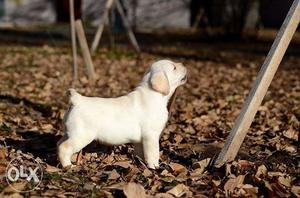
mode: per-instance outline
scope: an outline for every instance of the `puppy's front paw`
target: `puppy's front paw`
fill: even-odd
[[[159,162],[151,163],[147,162],[149,163],[147,163],[149,168],[151,169],[155,169],[159,168]]]

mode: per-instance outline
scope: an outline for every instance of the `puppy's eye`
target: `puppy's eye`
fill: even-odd
[[[176,70],[176,67],[175,64],[173,70]]]

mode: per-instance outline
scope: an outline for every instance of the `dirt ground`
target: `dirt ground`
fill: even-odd
[[[210,159],[220,151],[260,67],[264,60],[268,46],[259,47],[250,42],[245,44],[241,43],[233,50],[226,47],[231,44],[215,46],[211,43],[196,43],[189,45],[158,46],[147,49],[139,57],[127,47],[116,47],[113,51],[103,47],[93,58],[97,76],[95,85],[89,84],[84,72],[84,68],[81,57],[79,65],[80,83],[77,84],[77,90],[82,94],[90,96],[109,97],[119,96],[127,93],[137,85],[146,69],[153,61],[164,58],[182,62],[188,67],[189,75],[187,84],[180,88],[172,116],[169,121],[160,140],[161,150],[161,164],[158,170],[149,170],[140,159],[135,156],[131,145],[108,147],[95,142],[84,149],[81,164],[70,170],[62,170],[57,160],[56,143],[63,134],[62,117],[68,105],[66,91],[71,85],[72,74],[70,48],[66,47],[7,45],[0,45],[0,146],[0,171],[1,175],[0,186],[1,196],[81,197],[114,197],[135,196],[178,197],[295,197],[300,197],[300,157],[299,153],[300,109],[300,55],[292,52],[286,56],[257,114],[236,160],[218,169],[209,166]],[[27,193],[14,192],[6,183],[5,174],[7,163],[17,155],[25,158],[34,157],[42,164],[44,171],[43,180],[36,190]],[[14,187],[22,191],[29,187],[18,183]]]

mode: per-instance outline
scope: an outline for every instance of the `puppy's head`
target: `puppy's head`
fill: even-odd
[[[164,95],[168,95],[171,91],[173,91],[179,86],[185,83],[187,79],[187,71],[186,67],[184,67],[182,63],[177,63],[167,60],[161,60],[152,64],[148,73],[149,77],[149,82],[150,86],[153,90],[158,92]]]

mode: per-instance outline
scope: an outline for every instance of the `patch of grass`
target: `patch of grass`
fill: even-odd
[[[138,173],[137,177],[136,178],[137,181],[139,181],[139,183],[147,184],[148,186],[148,180],[142,173]]]
[[[136,54],[134,52],[130,51],[113,50],[112,50],[108,50],[106,54],[106,58],[113,60],[120,60],[124,58],[128,59],[132,59],[136,58]]]
[[[61,175],[58,173],[45,173],[43,177],[43,179],[48,180],[57,180],[55,181],[60,180],[62,179],[62,175]]]
[[[8,185],[4,185],[3,183],[0,183],[0,191],[1,191]]]

